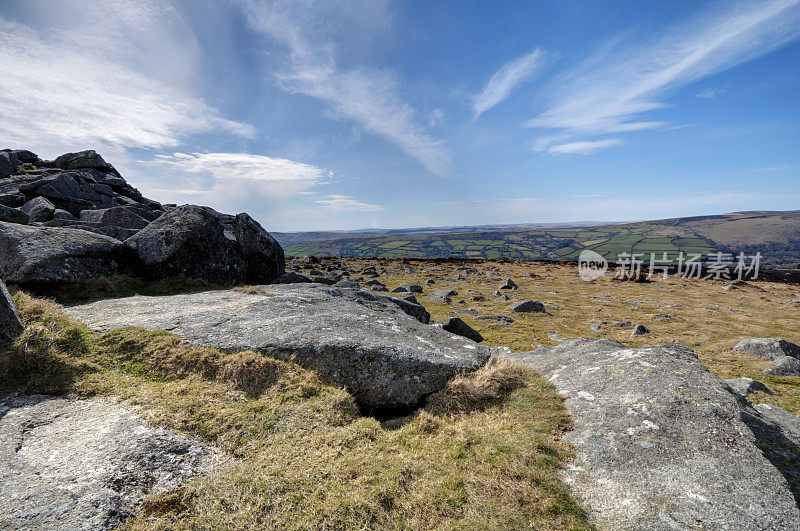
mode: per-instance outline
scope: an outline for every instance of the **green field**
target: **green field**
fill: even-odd
[[[421,230],[400,231],[396,234],[343,233],[336,239],[296,243],[282,242],[288,256],[324,255],[360,257],[425,258],[475,258],[527,260],[534,259],[575,260],[583,250],[590,249],[609,259],[617,259],[624,254],[636,254],[640,260],[667,259],[675,260],[681,253],[707,255],[719,252],[762,252],[763,264],[772,266],[797,267],[800,260],[800,211],[786,212],[746,212],[714,216],[674,219],[580,228],[476,230],[468,233],[462,228],[437,232]],[[292,234],[292,242],[302,237],[302,233]]]

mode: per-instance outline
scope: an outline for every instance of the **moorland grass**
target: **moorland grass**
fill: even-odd
[[[769,360],[730,350],[739,340],[749,337],[780,337],[800,345],[800,303],[789,302],[800,299],[800,285],[764,281],[748,282],[737,289],[723,290],[729,281],[702,280],[655,276],[647,283],[616,281],[607,277],[593,282],[581,282],[574,265],[538,262],[498,261],[489,262],[410,260],[397,261],[350,258],[341,258],[343,264],[357,270],[369,266],[387,269],[380,279],[390,290],[402,284],[414,283],[424,285],[425,293],[416,296],[436,321],[444,322],[451,316],[457,315],[484,336],[486,346],[506,346],[516,353],[531,350],[540,345],[555,345],[547,336],[548,331],[558,332],[568,338],[591,337],[615,339],[630,347],[640,347],[675,342],[694,349],[703,363],[713,372],[723,378],[749,377],[763,382],[770,391],[752,394],[747,398],[754,403],[772,403],[800,415],[800,377],[784,377],[765,375],[761,371],[771,365]],[[546,305],[547,313],[522,314],[511,311],[509,305],[525,298],[539,300]],[[493,294],[501,280],[510,277],[520,286],[516,291],[502,291],[514,298],[508,302],[497,301]],[[473,307],[480,315],[504,315],[514,319],[515,323],[504,325],[455,312]],[[430,300],[433,290],[454,287],[459,293],[448,306]],[[464,280],[451,280],[458,266],[476,267],[480,272],[466,275]],[[632,325],[640,322],[650,329],[650,334],[631,337]],[[589,321],[604,322],[600,331],[588,329]],[[436,284],[428,286],[424,281],[434,277]]]
[[[228,353],[192,347],[169,333],[126,328],[98,335],[67,316],[57,304],[17,292],[14,296],[26,325],[26,332],[0,361],[3,391],[50,392],[111,396],[136,409],[152,423],[197,436],[218,446],[234,458],[229,466],[174,490],[149,497],[123,527],[127,529],[489,529],[588,529],[585,517],[556,476],[559,469],[570,456],[570,448],[558,438],[570,420],[553,386],[529,369],[505,359],[497,359],[480,370],[454,379],[444,390],[431,397],[426,407],[400,419],[383,422],[361,415],[352,396],[293,363],[271,359],[254,352]]]

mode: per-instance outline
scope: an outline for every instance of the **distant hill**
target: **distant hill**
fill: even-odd
[[[470,227],[450,227],[341,232],[273,233],[289,256],[330,255],[373,257],[443,257],[533,259],[576,259],[582,250],[591,249],[610,259],[616,259],[620,253],[642,253],[648,258],[652,252],[660,258],[665,251],[671,259],[681,252],[707,254],[722,252],[754,254],[761,251],[763,265],[773,267],[800,267],[800,210],[790,211],[752,211],[615,224],[600,223],[501,225]]]
[[[361,229],[350,231],[322,231],[300,232],[271,232],[274,238],[284,245],[300,243],[325,241],[356,237],[373,237],[402,234],[407,235],[432,234],[459,233],[482,231],[504,231],[526,229],[542,229],[603,226],[610,224],[607,222],[582,221],[578,222],[548,223],[536,223],[468,226],[407,228],[395,229]]]

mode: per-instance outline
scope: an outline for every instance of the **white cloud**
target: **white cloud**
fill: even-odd
[[[525,124],[530,127],[559,129],[562,135],[554,141],[562,142],[579,134],[605,134],[659,127],[663,122],[637,120],[638,115],[667,107],[663,101],[669,91],[725,70],[775,50],[800,36],[800,0],[773,0],[762,2],[740,2],[734,5],[722,4],[715,12],[706,12],[673,28],[647,45],[640,40],[627,46],[613,45],[564,75],[551,87],[549,108]]]
[[[530,78],[541,65],[543,54],[539,49],[506,63],[492,75],[480,94],[475,96],[473,104],[473,116],[476,120],[481,114],[492,108],[507,98],[510,93]]]
[[[329,195],[322,199],[315,200],[314,203],[318,204],[328,209],[338,212],[376,212],[384,210],[382,206],[374,204],[370,204],[357,201],[353,197],[345,195],[333,194],[335,195]]]
[[[725,90],[721,89],[708,88],[694,95],[699,98],[706,99],[712,99],[720,95],[724,94]]]
[[[4,116],[0,123],[0,145],[21,147],[44,151],[49,155],[69,150],[97,147],[118,154],[128,148],[161,148],[179,145],[182,136],[193,133],[221,130],[247,137],[255,133],[253,126],[224,118],[220,112],[186,90],[173,88],[187,81],[193,60],[188,56],[181,59],[171,51],[184,44],[192,50],[191,39],[174,28],[183,23],[172,10],[155,8],[150,4],[120,2],[101,10],[102,3],[90,3],[75,12],[83,16],[71,26],[55,27],[39,21],[38,27],[0,19],[0,104]],[[151,68],[145,66],[164,63],[152,60],[153,45],[164,44],[163,62],[173,61],[175,73],[168,74],[169,68]],[[103,30],[91,29],[85,23],[103,20]],[[179,42],[165,42],[165,34],[181,36]],[[51,3],[39,4],[45,14]],[[58,14],[57,5],[51,8]]]
[[[211,189],[201,191],[208,194],[212,200],[215,194],[230,195],[246,195],[248,189],[253,193],[279,198],[284,198],[299,194],[316,185],[323,183],[326,177],[330,176],[330,172],[321,168],[285,159],[242,153],[178,153],[171,155],[157,155],[153,161],[139,161],[144,165],[165,167],[178,170],[185,174],[211,177]],[[188,190],[184,188],[179,191],[185,194]]]
[[[622,144],[621,140],[617,139],[606,139],[595,141],[578,141],[554,145],[548,147],[547,152],[551,154],[592,154],[611,147]]]
[[[276,76],[280,87],[287,91],[306,95],[327,102],[335,116],[356,122],[365,130],[383,138],[396,145],[435,175],[446,177],[451,172],[452,158],[443,141],[428,134],[418,121],[415,109],[403,100],[401,83],[397,75],[390,71],[361,68],[340,68],[334,56],[338,52],[337,40],[350,39],[362,32],[370,32],[386,18],[380,10],[382,2],[347,2],[335,9],[336,3],[310,2],[301,5],[281,2],[242,2],[249,22],[256,29],[266,33],[289,49],[289,69]]]

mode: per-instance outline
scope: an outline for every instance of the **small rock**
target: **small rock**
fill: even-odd
[[[732,391],[741,396],[745,397],[749,394],[756,391],[768,392],[768,388],[762,383],[753,379],[744,377],[740,378],[727,379],[723,381],[730,387]]]
[[[21,206],[20,209],[28,215],[30,223],[48,221],[52,216],[55,211],[55,206],[50,201],[43,197],[35,197]]]
[[[432,285],[436,283],[435,279],[431,278],[428,279],[424,282],[429,285]]]
[[[434,296],[441,297],[450,297],[458,295],[458,291],[454,289],[444,289],[434,290]]]
[[[496,300],[499,301],[504,302],[510,300],[510,297],[504,294],[498,295]]]
[[[600,331],[602,327],[602,323],[590,322],[586,324],[588,328],[594,331]]]
[[[662,320],[671,319],[675,317],[675,315],[673,314],[661,313],[663,314],[658,314],[653,316],[652,319],[655,320]]]
[[[562,342],[567,340],[567,338],[561,334],[556,332],[550,331],[551,332],[547,332],[547,336],[550,340],[558,342]]]
[[[511,278],[507,278],[506,280],[502,282],[499,286],[499,289],[508,289],[512,290],[517,289],[517,285]]]
[[[631,335],[632,336],[644,335],[650,332],[650,330],[642,324],[637,324],[633,329]]]
[[[410,291],[404,286],[399,286],[391,290],[392,293],[406,293]]]
[[[418,299],[417,301],[416,297],[412,294],[402,298],[405,300],[415,304],[419,304]]]
[[[512,318],[507,316],[501,315],[485,315],[483,316],[476,316],[475,319],[480,320],[494,320],[504,324],[510,324],[516,321]]]
[[[19,224],[27,224],[29,221],[29,215],[24,211],[20,209],[10,207],[0,204],[0,221]]]
[[[484,339],[482,335],[468,325],[458,317],[452,317],[444,324],[443,329],[451,333],[465,337],[479,343],[483,341]]]
[[[343,278],[333,285],[340,288],[359,289],[360,287],[359,283],[347,278]]]
[[[526,300],[513,305],[510,307],[514,312],[521,313],[545,313],[546,311],[544,306],[541,302],[533,300]]]

